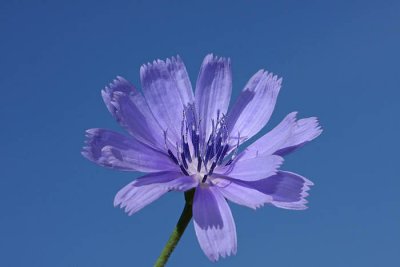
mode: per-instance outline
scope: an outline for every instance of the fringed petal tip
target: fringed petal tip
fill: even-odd
[[[297,121],[297,127],[295,131],[300,135],[300,134],[304,134],[305,140],[306,141],[311,141],[317,137],[321,134],[323,130],[321,126],[317,117],[308,117],[310,118],[301,119]]]
[[[282,80],[283,78],[278,76],[271,72],[269,72],[266,70],[261,70],[263,71],[261,80],[262,79],[265,79],[265,83],[269,86],[275,88],[277,92],[274,93],[278,93],[282,84]]]
[[[212,53],[206,55],[203,61],[203,65],[208,64],[206,65],[210,64],[212,65],[214,64],[223,66],[227,67],[231,65],[231,60],[228,56],[228,58],[219,56]]]
[[[291,134],[284,144],[274,153],[278,155],[284,156],[294,151],[315,139],[321,134],[323,130],[319,123],[318,118],[314,117],[311,117],[298,120],[294,123]]]
[[[284,172],[284,173],[295,176],[303,181],[303,184],[300,190],[300,192],[298,192],[298,200],[294,201],[271,201],[274,206],[286,209],[297,210],[304,210],[308,208],[306,204],[308,203],[307,199],[305,198],[309,196],[308,190],[309,191],[314,184],[313,182],[304,177],[297,174],[292,173],[288,172]]]
[[[118,118],[118,116],[116,116],[117,111],[120,109],[119,104],[117,97],[120,96],[124,95],[128,95],[134,91],[132,90],[135,90],[133,85],[128,81],[124,78],[120,76],[117,76],[109,85],[104,88],[101,92],[102,97],[105,104],[110,113]]]
[[[184,65],[184,64],[180,56],[178,55],[177,55],[166,59],[165,61],[168,67],[175,68],[176,66],[180,66]]]
[[[272,154],[284,156],[295,151],[314,139],[322,133],[322,129],[317,118],[315,117],[304,118],[298,120],[297,117],[298,112],[291,112],[275,127],[270,131],[245,149],[245,158],[249,158],[257,156],[259,154]]]
[[[140,74],[143,75],[148,71],[150,71],[159,68],[159,66],[167,66],[170,70],[176,69],[180,67],[185,67],[184,63],[182,59],[179,55],[178,55],[167,58],[165,60],[159,59],[154,60],[141,65],[140,70]]]
[[[91,161],[96,160],[99,156],[100,154],[96,152],[93,146],[93,145],[95,141],[95,136],[99,134],[97,133],[101,130],[98,128],[93,128],[85,131],[85,139],[84,144],[85,144],[82,149],[81,154],[86,158]]]
[[[209,260],[213,262],[216,262],[222,258],[223,259],[227,257],[236,255],[237,251],[237,245],[235,245],[230,248],[226,250],[221,249],[211,250],[205,251],[203,248],[203,251]],[[223,230],[214,227],[206,230],[204,231],[209,232],[205,235],[214,236],[223,234],[220,232]]]
[[[110,96],[115,92],[121,92],[129,94],[133,85],[127,80],[121,76],[116,76],[116,78],[106,86],[104,88],[102,91],[102,95],[104,98],[104,95],[110,95]]]
[[[224,229],[217,227],[212,226],[205,229],[200,229],[199,225],[195,221],[193,222],[195,229],[197,235],[203,235],[206,237],[204,238],[197,236],[201,247],[206,257],[212,262],[216,262],[222,258],[223,259],[227,257],[236,255],[237,251],[237,245],[217,244],[220,243],[219,237],[220,239],[224,234]],[[206,244],[209,242],[213,242],[213,238],[218,240],[213,244]]]
[[[233,256],[236,255],[237,251],[237,250],[236,246],[235,248],[232,248],[232,250],[224,251],[221,252],[217,254],[217,253],[206,254],[207,257],[210,261],[215,262],[216,262],[222,258],[223,259],[227,257]]]
[[[122,170],[131,170],[130,166],[124,166],[121,164],[122,156],[118,149],[108,144],[112,144],[113,143],[107,140],[108,136],[105,134],[111,133],[106,130],[98,128],[87,129],[85,136],[86,138],[84,142],[85,144],[81,152],[82,155],[87,159],[102,166],[112,168],[116,168]]]
[[[297,119],[298,112],[296,111],[287,115],[287,119],[290,115],[293,120],[294,118],[293,124],[292,135],[291,139],[297,139],[295,140],[289,140],[291,141],[297,145],[311,141],[317,137],[321,134],[323,130],[321,126],[317,117],[310,117],[301,119]]]
[[[277,88],[279,93],[280,86],[281,88],[283,78],[275,74],[264,69],[260,69],[252,76],[244,88],[243,91],[247,91],[245,90],[252,91],[266,89],[266,85],[273,88]]]

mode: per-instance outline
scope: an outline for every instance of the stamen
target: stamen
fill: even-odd
[[[215,162],[217,162],[219,158],[222,153],[223,149],[223,146],[220,144],[217,151],[216,155],[214,159]]]
[[[214,155],[214,142],[210,143],[207,146],[206,154],[205,159],[205,163],[207,163],[209,159],[213,157]]]
[[[222,138],[219,136],[216,143],[216,149],[218,155],[219,150],[220,152],[221,146]]]
[[[221,155],[220,155],[217,163],[219,164],[217,165],[221,164],[229,148],[229,146],[230,145],[226,144],[223,149]]]
[[[192,140],[194,148],[195,156],[197,157],[201,156],[199,154],[199,134],[197,130],[194,136],[194,140]]]
[[[236,156],[239,148],[240,142],[240,133],[238,133],[238,139],[235,150],[234,151],[232,154],[230,161],[229,159],[228,162],[224,165],[226,166],[230,165],[232,163]]]
[[[185,114],[185,110],[183,110],[183,115],[181,116],[183,116],[181,124],[181,136],[183,136],[183,134],[185,126],[185,120],[186,122],[185,117],[186,117]]]
[[[204,177],[203,177],[201,182],[204,183],[206,182],[208,175],[204,175]]]
[[[203,163],[205,170],[205,172],[208,173],[208,169],[207,165],[202,158],[203,162]]]
[[[190,164],[192,161],[192,160],[190,152],[189,146],[186,140],[184,140],[182,146],[183,146],[183,150],[185,157],[189,162]]]
[[[185,168],[186,169],[188,169],[188,164],[187,164],[184,152],[179,153],[181,154],[181,158],[183,165]]]
[[[228,140],[229,134],[225,121],[222,128],[223,134],[223,138],[226,143]]]
[[[187,176],[189,176],[189,174],[185,168],[180,164],[179,165],[179,166],[182,172]]]
[[[179,163],[177,159],[170,149],[168,149],[168,151],[167,151],[169,156],[173,161],[174,163],[178,165]]]
[[[211,175],[212,174],[215,167],[216,167],[217,163],[214,161],[211,166],[209,172],[208,170],[208,175]]]
[[[191,132],[191,137],[193,148],[195,150],[195,146],[194,145],[196,137],[196,132],[195,127],[192,123]],[[196,151],[195,151],[194,150],[195,155],[196,158],[197,156]]]
[[[234,158],[232,157],[233,158],[229,159],[225,165],[226,166],[230,165],[233,161]]]
[[[200,172],[201,168],[201,164],[202,160],[200,156],[197,157],[198,162],[197,167],[197,171]]]

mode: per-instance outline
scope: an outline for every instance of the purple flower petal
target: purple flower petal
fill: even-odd
[[[219,119],[227,112],[231,95],[232,83],[230,60],[228,59],[214,57],[211,53],[204,58],[196,84],[195,98],[196,106],[200,120],[200,135],[204,143],[212,131],[212,121],[213,119],[215,124],[219,113]]]
[[[186,105],[186,103],[194,103],[194,98],[192,86],[185,66],[182,60],[179,55],[175,58],[175,57],[166,60],[166,64],[169,72],[174,81],[183,103]]]
[[[240,155],[243,159],[248,158],[252,158],[256,157],[260,155],[269,155],[273,154],[282,147],[285,143],[290,137],[292,135],[293,129],[296,123],[296,118],[297,112],[292,112],[285,117],[278,125],[269,132],[257,140],[246,148]]]
[[[216,168],[214,173],[217,174],[240,180],[249,181],[253,181],[265,178],[275,174],[280,166],[283,162],[283,158],[279,156],[275,155],[266,155],[252,158],[248,158],[244,159],[238,157],[233,163],[227,166],[221,166]]]
[[[133,136],[138,140],[149,145],[162,149],[164,148],[164,141],[162,129],[160,128],[149,109],[144,97],[138,92],[134,86],[122,77],[117,77],[111,84],[102,91],[103,100],[111,113],[121,125],[123,127]]]
[[[308,195],[307,191],[308,191],[313,184],[311,181],[297,174],[290,172],[283,171],[279,171],[276,175],[261,180],[248,182],[239,181],[235,181],[243,186],[247,186],[255,189],[263,193],[272,197],[272,201],[271,204],[281,208],[299,210],[306,209],[307,200],[305,199]]]
[[[200,246],[207,257],[212,261],[217,261],[220,256],[225,257],[234,254],[236,254],[237,248],[236,227],[229,207],[223,196],[216,187],[200,186],[196,188],[193,204],[193,211],[194,227]]]
[[[216,198],[208,186],[202,185],[196,189],[193,202],[193,216],[200,228],[204,229],[209,228],[223,228],[223,221]]]
[[[277,126],[239,154],[239,145],[255,135],[266,125],[274,109],[281,86],[281,79],[263,70],[258,71],[248,82],[232,109],[227,113],[230,100],[232,83],[230,60],[216,57],[211,54],[205,57],[199,73],[194,96],[185,66],[179,57],[164,61],[158,60],[142,66],[140,72],[143,95],[121,76],[102,91],[103,100],[111,113],[132,137],[127,137],[112,131],[97,129],[87,130],[87,143],[82,153],[86,158],[100,165],[122,170],[148,172],[150,173],[132,182],[120,190],[115,197],[114,205],[123,207],[130,216],[169,191],[185,191],[195,188],[192,210],[196,235],[203,251],[210,260],[215,261],[222,257],[237,253],[237,243],[235,223],[226,199],[235,203],[255,209],[267,203],[285,209],[306,209],[306,198],[312,182],[297,174],[278,170],[283,161],[282,157],[317,137],[322,131],[315,117],[297,120],[295,112],[291,113]]]
[[[120,190],[115,197],[114,202],[114,206],[120,205],[130,216],[149,204],[156,200],[169,191],[186,191],[197,186],[198,181],[189,176],[182,176],[182,174],[178,172],[161,172],[159,173],[155,173],[144,176],[132,182]]]
[[[280,124],[245,149],[240,155],[244,159],[253,158],[262,155],[267,155],[274,154],[282,156],[287,154],[300,147],[306,143],[312,140],[321,134],[322,130],[320,127],[316,118],[307,118],[296,121],[297,112],[292,112],[285,117]]]
[[[168,182],[167,186],[171,187],[171,190],[180,191],[186,191],[193,188],[197,186],[200,180],[194,178],[191,176],[185,176],[180,172],[167,171],[163,172],[153,173],[140,177],[135,180],[137,186],[141,186],[160,183],[166,183]]]
[[[183,113],[184,107],[194,102],[193,98],[193,94],[189,79],[184,65],[180,58],[167,59],[165,62],[161,60],[154,61],[152,64],[143,65],[140,70],[141,80],[144,95],[149,106],[154,116],[157,120],[163,130],[168,130],[169,137],[172,136],[172,143],[174,144],[181,139],[181,124],[183,117]]]
[[[117,169],[131,171],[152,172],[156,172],[168,170],[176,170],[177,166],[169,159],[167,155],[156,150],[138,141],[134,138],[125,136],[115,132],[103,129],[90,129],[86,131],[86,145],[83,149],[82,154],[88,159],[100,165]]]
[[[237,138],[239,133],[243,140],[247,140],[259,132],[268,122],[274,109],[278,94],[280,90],[282,80],[272,74],[262,70],[259,70],[248,82],[237,101],[229,112],[227,120],[228,129],[231,135],[232,144],[236,144],[235,138]]]
[[[257,190],[241,184],[239,180],[217,178],[212,181],[215,185],[223,195],[224,197],[237,204],[245,206],[254,209],[258,208],[262,206],[266,203],[270,203],[272,200],[272,196],[263,193]]]
[[[279,150],[275,152],[275,154],[283,156],[288,154],[301,147],[307,143],[311,141],[317,137],[323,132],[320,126],[316,117],[311,117],[309,118],[301,119],[297,121],[291,136]]]

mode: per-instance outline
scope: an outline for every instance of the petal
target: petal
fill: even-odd
[[[266,203],[270,203],[272,201],[272,197],[261,192],[255,189],[249,187],[245,185],[242,185],[241,181],[232,179],[227,179],[217,178],[212,180],[214,184],[219,190],[223,195],[224,197],[237,204],[245,206],[254,209],[258,208],[262,206]]]
[[[130,171],[155,172],[169,170],[174,170],[178,167],[169,159],[167,155],[152,148],[138,141],[134,138],[125,136],[115,132],[103,129],[90,129],[86,131],[86,145],[83,149],[82,154],[88,159],[100,165],[117,169]]]
[[[120,190],[115,197],[114,202],[114,206],[120,205],[121,208],[125,208],[125,212],[131,215],[156,200],[169,191],[185,191],[195,187],[198,183],[196,180],[189,176],[182,176],[182,174],[178,172],[161,172],[147,175],[137,179]]]
[[[168,182],[168,186],[172,189],[169,190],[182,191],[186,191],[193,188],[197,186],[199,182],[199,180],[190,176],[184,176],[181,172],[167,171],[168,172],[163,172],[148,174],[139,178],[135,180],[136,182],[136,186],[143,186],[153,184],[164,183]]]
[[[285,144],[281,146],[279,150],[275,152],[275,154],[283,156],[288,154],[301,147],[305,144],[311,141],[317,137],[323,132],[320,126],[316,117],[307,118],[298,120],[295,126],[291,136],[286,140]]]
[[[240,156],[231,164],[227,166],[221,166],[216,168],[214,172],[216,174],[240,180],[249,181],[253,181],[261,179],[276,174],[277,170],[283,162],[283,158],[279,156],[275,155],[266,155],[257,157],[245,159],[240,158]]]
[[[299,210],[306,209],[307,200],[305,199],[308,195],[307,191],[308,191],[313,184],[311,181],[297,174],[290,172],[283,171],[279,171],[276,175],[261,180],[249,182],[239,182],[243,185],[257,190],[272,197],[272,201],[271,204],[281,208]]]
[[[308,142],[319,136],[322,130],[318,124],[316,118],[307,118],[296,121],[297,112],[292,112],[286,116],[282,122],[269,132],[247,147],[243,154],[242,158],[244,159],[256,157],[259,155],[265,155],[276,154],[281,156],[285,155]]]
[[[174,81],[183,103],[184,103],[185,106],[187,103],[194,103],[194,98],[192,86],[185,66],[182,60],[179,55],[175,58],[175,57],[166,60],[167,67],[170,74]]]
[[[195,99],[200,122],[200,135],[203,141],[208,138],[212,130],[212,121],[216,122],[219,113],[219,118],[227,112],[231,95],[232,83],[230,60],[228,59],[214,57],[211,53],[204,58],[196,84]]]
[[[252,158],[256,157],[260,155],[269,155],[273,154],[282,147],[283,144],[289,139],[292,134],[294,127],[296,123],[296,118],[297,112],[292,112],[285,117],[280,124],[279,124],[269,132],[257,140],[246,148],[241,154],[243,154],[243,158]]]
[[[181,133],[181,124],[183,117],[183,108],[193,102],[193,93],[185,66],[179,57],[177,58],[167,59],[166,62],[159,60],[155,61],[151,64],[143,65],[140,70],[141,80],[144,95],[151,111],[163,130],[167,130],[172,139],[173,144],[180,139]]]
[[[239,134],[245,141],[256,134],[266,125],[270,118],[274,109],[279,91],[280,91],[282,79],[279,79],[271,73],[261,70],[260,69],[249,81],[242,92],[237,101],[229,113],[227,120],[227,124],[228,130],[231,134],[231,139],[234,144],[237,144],[235,140]]]
[[[122,77],[117,77],[113,82],[102,91],[103,100],[111,113],[121,125],[123,127],[133,136],[138,140],[142,142],[161,149],[164,147],[164,141],[162,129],[159,126],[151,113],[143,96],[138,92],[134,86]]]
[[[229,206],[217,187],[199,186],[196,189],[193,204],[193,214],[195,231],[201,248],[208,258],[212,261],[217,261],[220,256],[225,257],[232,254],[236,254],[237,248],[236,227]]]

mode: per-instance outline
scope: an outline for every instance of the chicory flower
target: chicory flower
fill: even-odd
[[[267,203],[281,208],[300,210],[305,208],[307,192],[312,184],[309,180],[295,173],[279,170],[285,156],[318,136],[322,131],[315,117],[296,120],[296,112],[290,113],[272,130],[244,149],[240,146],[260,131],[270,119],[281,87],[281,79],[269,72],[261,70],[254,74],[244,88],[235,104],[228,110],[231,95],[232,83],[230,60],[207,55],[202,63],[194,94],[185,66],[179,56],[165,61],[157,60],[142,66],[140,70],[142,92],[138,91],[135,87],[122,77],[118,77],[101,92],[107,108],[124,129],[128,130],[129,136],[105,129],[87,129],[87,139],[82,154],[90,160],[100,165],[126,171],[135,171],[149,173],[132,182],[120,190],[115,197],[114,205],[123,208],[130,216],[169,191],[185,191],[195,188],[193,207],[194,228],[201,248],[210,260],[216,261],[220,256],[224,257],[236,253],[237,248],[236,227],[230,209],[226,200],[255,209]]]

